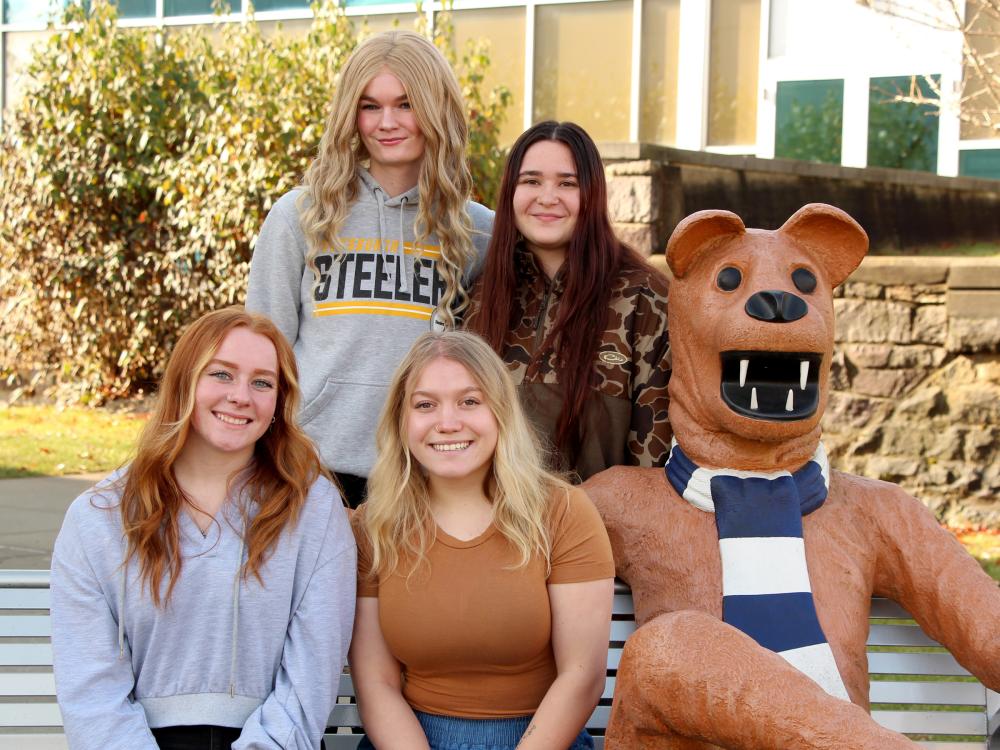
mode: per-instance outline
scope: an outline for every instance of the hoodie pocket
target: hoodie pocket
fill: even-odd
[[[342,383],[332,380],[327,380],[318,394],[304,405],[299,415],[299,422],[300,426],[304,426],[313,420],[322,413],[331,402],[336,394],[341,388]]]

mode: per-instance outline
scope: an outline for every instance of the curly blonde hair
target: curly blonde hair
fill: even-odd
[[[375,35],[360,45],[351,55],[341,72],[317,156],[306,171],[300,203],[302,227],[310,248],[308,262],[315,272],[315,256],[328,247],[339,253],[338,233],[358,195],[357,168],[371,158],[356,130],[359,100],[367,84],[385,69],[401,81],[425,141],[425,154],[420,168],[418,213],[414,228],[418,243],[435,233],[440,241],[441,259],[437,269],[446,285],[439,303],[439,317],[449,329],[455,325],[454,314],[464,309],[469,301],[461,277],[473,258],[472,223],[464,208],[471,195],[472,180],[466,157],[468,134],[464,103],[457,78],[444,57],[430,41],[414,32],[395,30]]]
[[[560,478],[546,470],[537,438],[521,407],[514,384],[503,362],[483,339],[469,332],[427,332],[418,338],[394,375],[376,432],[378,456],[369,479],[362,526],[371,543],[371,576],[375,578],[392,574],[405,558],[411,575],[425,559],[433,537],[429,485],[420,467],[415,465],[406,440],[407,402],[419,375],[430,362],[441,357],[463,365],[483,392],[484,399],[498,423],[498,439],[486,490],[493,505],[493,521],[502,535],[513,545],[520,557],[517,567],[526,566],[537,553],[549,567],[551,547],[546,521],[553,496],[568,497],[570,486]]]

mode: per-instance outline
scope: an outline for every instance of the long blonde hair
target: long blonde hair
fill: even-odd
[[[300,200],[302,228],[310,247],[308,262],[315,270],[314,257],[326,248],[339,253],[338,233],[358,195],[357,168],[371,157],[357,131],[358,104],[366,85],[383,70],[388,70],[401,81],[425,141],[425,153],[420,170],[418,212],[414,228],[417,243],[436,233],[440,242],[441,260],[437,269],[446,285],[439,303],[439,316],[448,327],[454,327],[454,315],[466,306],[468,300],[461,276],[473,258],[472,225],[465,208],[471,194],[472,180],[466,157],[468,130],[463,99],[455,74],[432,42],[414,32],[395,30],[375,35],[360,45],[352,54],[342,70],[317,155],[304,176],[304,193]]]
[[[276,349],[278,365],[277,399],[273,423],[255,445],[254,459],[246,480],[246,489],[258,510],[245,530],[247,555],[242,577],[254,576],[261,581],[260,571],[286,525],[295,524],[313,482],[323,471],[314,445],[297,424],[299,392],[295,359],[291,346],[273,323],[263,315],[247,312],[239,305],[204,314],[186,329],[173,348],[160,386],[154,410],[139,439],[136,454],[122,481],[120,509],[129,558],[138,558],[140,576],[156,606],[167,603],[181,572],[179,518],[189,500],[179,486],[172,469],[189,435],[198,379],[229,332],[242,326],[269,339]],[[168,575],[165,593],[160,589],[164,573]]]
[[[525,566],[538,554],[549,567],[551,542],[545,521],[554,494],[565,498],[570,486],[545,469],[538,441],[520,405],[513,381],[503,362],[481,338],[468,332],[428,332],[419,337],[394,374],[376,432],[378,456],[368,482],[368,498],[364,506],[364,527],[371,544],[373,578],[392,574],[405,558],[410,574],[424,561],[433,537],[428,483],[420,467],[415,465],[405,439],[408,398],[421,372],[433,359],[446,358],[464,366],[480,388],[498,424],[498,440],[486,489],[493,506],[493,521],[502,535],[513,545],[520,557],[517,567]]]

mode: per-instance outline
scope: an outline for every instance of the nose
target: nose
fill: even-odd
[[[554,204],[557,200],[557,195],[554,186],[548,183],[542,185],[537,197],[537,201],[541,204],[546,205]]]
[[[247,381],[238,378],[233,384],[227,396],[227,402],[239,405],[245,405],[249,403],[250,399],[250,387]]]
[[[395,127],[395,115],[394,108],[390,106],[386,106],[381,109],[380,129],[390,130]]]
[[[462,427],[462,423],[456,408],[449,405],[445,405],[440,412],[438,423],[436,427],[438,432],[445,433],[459,431]]]
[[[803,299],[792,293],[775,290],[768,290],[755,293],[745,303],[745,311],[751,317],[760,321],[777,323],[792,322],[800,319],[806,315],[809,308]]]

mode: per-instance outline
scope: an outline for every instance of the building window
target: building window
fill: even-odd
[[[970,20],[971,26],[964,40],[971,46],[963,61],[963,90],[966,95],[961,104],[962,112],[961,139],[1000,139],[1000,110],[990,94],[990,89],[996,94],[1000,71],[1000,19],[995,10],[991,12],[984,0],[966,0],[966,19]],[[978,63],[980,70],[970,63],[970,57]]]
[[[506,118],[500,128],[500,143],[511,144],[523,130],[524,96],[524,79],[525,7],[511,7],[453,11],[451,16],[455,32],[454,40],[457,57],[460,61],[470,40],[489,40],[489,50],[490,66],[480,90],[486,95],[497,85],[504,85],[511,91],[512,101],[506,112]]]
[[[119,18],[150,18],[155,17],[156,11],[155,0],[113,0],[112,4],[117,5]]]
[[[760,0],[712,0],[711,9],[708,122],[707,143],[711,146],[754,144],[756,140],[757,95],[760,31]]]
[[[164,0],[164,15],[170,17],[174,16],[193,15],[204,15],[214,13],[212,0]],[[233,10],[239,11],[240,7],[239,0],[231,3]]]
[[[959,176],[1000,179],[1000,149],[972,149],[959,151]]]
[[[679,42],[680,0],[643,0],[642,53],[640,87],[641,92],[639,134],[640,141],[674,145],[676,141],[676,116]]]
[[[844,84],[842,80],[784,81],[777,83],[775,142],[775,157],[841,164]]]
[[[629,97],[630,87],[632,0],[609,0],[605,2],[590,2],[561,5],[536,5],[535,34],[533,122],[551,119],[576,121],[597,141],[626,141],[629,135]]]
[[[255,11],[285,10],[296,9],[309,9],[311,0],[254,0],[254,7]],[[357,3],[349,2],[348,5],[361,4],[367,3]]]
[[[871,79],[869,89],[868,165],[933,172],[937,172],[938,132],[938,107],[933,104],[919,104],[898,100],[902,98],[936,98],[935,90],[939,76],[932,76],[929,82],[925,76],[897,76]]]

